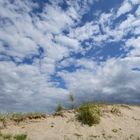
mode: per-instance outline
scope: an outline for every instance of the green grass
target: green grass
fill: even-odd
[[[25,134],[20,134],[13,136],[10,134],[4,134],[0,133],[0,140],[27,140],[27,135]]]
[[[21,134],[19,135],[15,135],[14,138],[16,140],[26,140],[27,139],[27,135],[25,134]]]
[[[3,121],[5,120],[5,115],[4,114],[0,114],[0,121],[4,122]]]
[[[55,110],[56,112],[60,112],[60,111],[64,110],[64,107],[60,104],[59,103]]]
[[[47,117],[46,116],[46,114],[44,113],[9,113],[7,114],[0,114],[0,120],[1,122],[5,122],[6,120],[10,120],[14,121],[18,123],[28,119],[30,120],[31,119],[39,119]]]
[[[1,134],[0,136],[0,140],[2,139],[3,140],[12,140],[12,135],[10,134]]]
[[[39,113],[35,112],[37,113],[28,113],[24,116],[26,116],[26,118],[31,119],[39,119],[47,117],[46,116],[46,114],[44,113]]]
[[[86,104],[82,105],[77,109],[78,113],[78,117],[77,117],[79,121],[83,123],[84,124],[89,124],[87,125],[92,126],[94,124],[98,124],[100,121],[101,112],[99,106],[94,104],[93,104],[89,103],[91,104]]]

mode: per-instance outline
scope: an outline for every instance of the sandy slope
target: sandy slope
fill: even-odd
[[[1,130],[3,134],[4,133],[10,133],[14,134],[23,133],[27,133],[29,140],[140,140],[140,107],[134,106],[119,105],[119,109],[121,113],[115,114],[111,113],[110,111],[112,107],[112,106],[107,105],[109,106],[106,106],[102,107],[103,114],[102,115],[100,124],[90,127],[86,125],[82,125],[81,123],[76,120],[74,111],[64,111],[63,116],[56,116],[48,115],[45,119],[22,122],[21,123],[17,125],[12,122],[8,122],[8,124],[7,128]]]

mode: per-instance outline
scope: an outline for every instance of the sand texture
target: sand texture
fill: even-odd
[[[0,130],[2,133],[11,134],[19,134],[24,133],[28,135],[28,139],[31,140],[140,140],[140,108],[139,106],[117,105],[104,105],[101,107],[102,113],[101,120],[100,124],[91,126],[81,124],[76,118],[76,111],[72,110],[65,111],[60,115],[47,115],[46,118],[40,119],[28,120],[18,123],[18,124],[14,122],[10,121],[6,122],[6,128],[1,128]],[[118,112],[111,112],[111,108],[115,106],[118,110]],[[2,125],[1,123],[0,126]]]

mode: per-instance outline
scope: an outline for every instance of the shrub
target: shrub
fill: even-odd
[[[81,105],[78,109],[78,120],[82,122],[84,124],[89,124],[87,125],[92,126],[94,124],[98,124],[100,121],[100,116],[101,114],[99,106],[92,104],[83,104],[85,105]]]
[[[26,140],[27,139],[27,135],[25,134],[21,134],[19,135],[15,135],[14,138],[16,140]]]
[[[58,112],[62,111],[64,108],[61,104],[57,104],[59,105],[57,106],[55,111]]]

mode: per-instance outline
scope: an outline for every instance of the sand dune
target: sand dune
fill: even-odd
[[[102,113],[101,120],[100,124],[91,126],[91,127],[87,125],[84,125],[77,121],[76,116],[76,112],[73,110],[63,111],[62,115],[47,115],[46,118],[40,119],[28,120],[21,122],[18,124],[14,123],[16,122],[8,121],[7,124],[6,128],[1,128],[0,132],[9,134],[17,134],[24,133],[28,135],[28,139],[31,140],[140,140],[140,107],[136,106],[120,105],[115,105],[116,108],[117,106],[118,112],[111,112],[113,105],[103,105],[105,106],[101,106]]]

